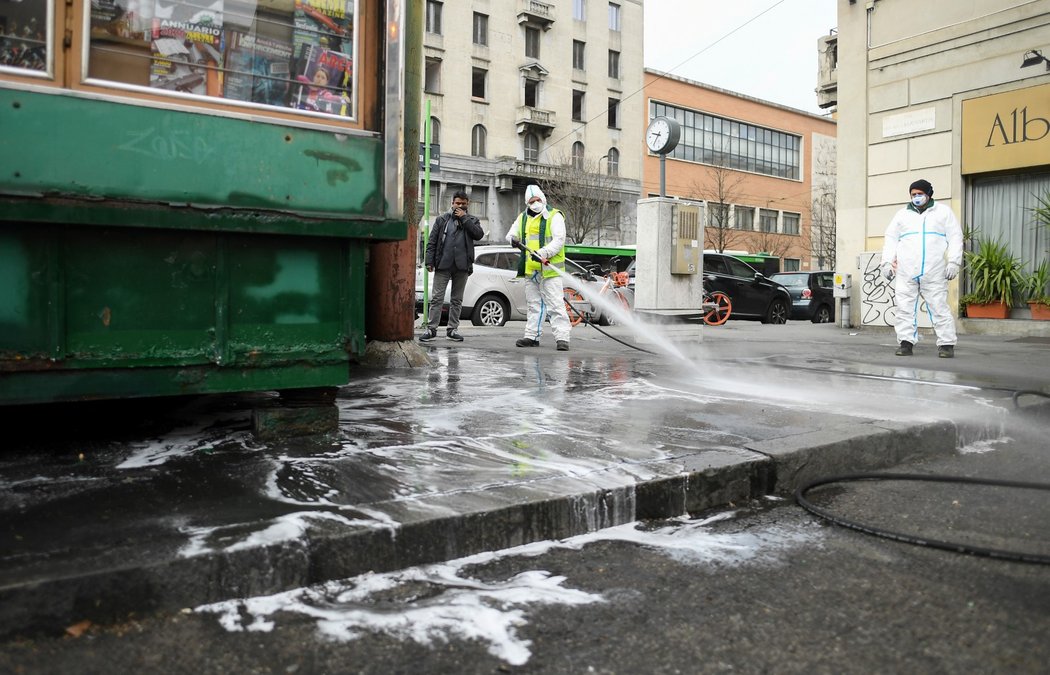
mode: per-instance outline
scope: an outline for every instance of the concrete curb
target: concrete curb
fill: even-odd
[[[722,448],[722,453],[696,452],[639,465],[597,471],[584,479],[559,477],[508,486],[469,495],[443,494],[414,507],[403,502],[371,504],[369,508],[392,525],[349,529],[344,525],[323,521],[295,541],[230,552],[222,551],[58,578],[36,580],[0,587],[0,635],[55,633],[80,620],[109,623],[152,612],[178,610],[233,597],[263,595],[368,572],[390,571],[548,539],[559,539],[641,519],[664,518],[726,506],[771,494],[790,495],[799,484],[820,476],[885,468],[932,453],[947,454],[973,439],[995,437],[1002,431],[988,428],[960,428],[946,421],[911,425],[881,420],[751,443],[745,448]]]

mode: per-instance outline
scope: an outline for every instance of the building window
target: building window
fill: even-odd
[[[576,40],[573,40],[572,67],[577,70],[585,70],[585,42]]]
[[[488,16],[474,11],[473,18],[473,43],[482,46],[487,46],[488,42]]]
[[[767,209],[760,209],[759,216],[759,227],[760,231],[770,233],[777,233],[777,227],[778,211]]]
[[[800,221],[801,215],[797,213],[784,212],[783,217],[783,234],[799,235],[800,231]]]
[[[530,133],[525,136],[523,144],[524,146],[524,160],[528,162],[538,162],[539,156],[539,140],[535,133]]]
[[[708,213],[708,226],[715,228],[723,229],[729,227],[729,205],[723,203],[713,202],[709,202],[707,211]]]
[[[609,50],[608,59],[608,74],[609,78],[620,79],[620,52],[612,50]]]
[[[442,33],[441,23],[442,3],[435,0],[427,0],[426,7],[426,32],[441,35]]]
[[[533,27],[525,27],[525,56],[529,58],[540,59],[540,29]]]
[[[487,74],[487,69],[475,67],[472,70],[472,97],[483,100],[487,98],[486,94],[487,90],[486,86]]]
[[[478,124],[473,127],[471,138],[471,155],[475,157],[485,157],[486,153],[486,147],[487,131],[483,125]]]
[[[582,142],[577,141],[572,145],[571,152],[571,160],[572,168],[578,171],[584,170],[585,152],[584,146]]]
[[[800,259],[788,258],[783,258],[783,271],[788,272],[793,272],[800,271]]]
[[[470,193],[470,199],[469,210],[471,214],[481,219],[487,218],[487,196],[488,190],[484,187],[473,187]]]
[[[580,122],[584,121],[584,104],[585,92],[580,90],[573,90],[572,95],[572,120],[575,121]]]
[[[425,58],[425,76],[424,89],[426,93],[441,93],[440,83],[441,77],[441,59],[429,58]]]
[[[620,5],[615,3],[609,3],[609,29],[615,31],[621,31],[620,10]]]
[[[431,182],[429,197],[429,210],[431,216],[435,216],[443,211],[442,207],[439,201],[440,190],[441,184],[437,182]]]
[[[440,145],[440,131],[441,125],[439,119],[431,115],[430,122],[430,141],[431,145]]]
[[[528,107],[538,107],[538,97],[539,81],[531,78],[526,78],[524,82],[524,105]]]
[[[584,21],[586,17],[585,12],[586,0],[574,0],[573,5],[573,17],[575,20]]]
[[[736,206],[734,209],[735,228],[740,230],[751,231],[754,229],[754,208],[746,206]]]
[[[615,148],[610,148],[607,155],[607,174],[611,176],[619,176],[619,160],[620,152]]]
[[[765,128],[696,111],[656,102],[650,102],[650,118],[665,116],[677,119],[682,126],[681,142],[668,156],[674,158],[705,163],[736,170],[753,172],[776,177],[797,180],[801,177],[801,136]]]
[[[619,110],[620,100],[615,98],[608,98],[608,128],[620,128]]]

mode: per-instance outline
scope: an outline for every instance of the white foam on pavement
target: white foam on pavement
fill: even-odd
[[[531,656],[531,641],[520,634],[528,623],[528,609],[546,605],[581,606],[605,601],[601,595],[567,587],[567,579],[542,570],[527,570],[502,581],[489,582],[466,576],[463,569],[511,556],[535,557],[557,548],[578,550],[597,541],[622,541],[646,547],[686,564],[709,565],[777,563],[779,553],[804,543],[811,544],[820,536],[819,528],[775,526],[740,533],[712,531],[711,524],[734,517],[732,511],[702,520],[682,518],[652,529],[636,522],[559,541],[548,541],[472,556],[442,564],[414,567],[403,571],[380,574],[369,573],[345,580],[268,596],[232,600],[196,607],[195,612],[217,614],[220,624],[229,631],[273,631],[278,613],[295,613],[315,619],[319,633],[334,640],[353,640],[368,634],[382,634],[428,646],[459,640],[480,642],[493,655],[511,665],[524,665]],[[415,592],[393,592],[400,587],[420,586]]]

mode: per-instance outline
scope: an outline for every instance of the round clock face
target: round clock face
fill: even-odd
[[[648,127],[646,133],[646,142],[647,146],[652,152],[660,154],[665,154],[673,150],[678,140],[678,126],[666,118],[660,117],[653,120]]]

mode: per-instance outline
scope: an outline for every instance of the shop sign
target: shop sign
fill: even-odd
[[[1050,84],[962,101],[962,173],[969,174],[1045,165],[1050,154]]]

